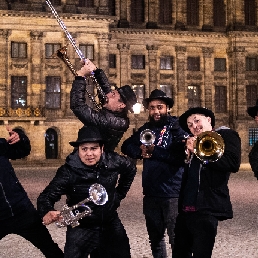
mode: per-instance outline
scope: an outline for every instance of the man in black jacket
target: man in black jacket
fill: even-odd
[[[237,132],[224,126],[216,129],[214,135],[210,132],[214,131],[215,121],[214,113],[208,109],[200,107],[195,107],[188,110],[179,117],[179,123],[181,127],[191,135],[186,142],[187,161],[182,181],[182,185],[179,198],[179,213],[175,228],[175,243],[172,258],[187,258],[191,257],[198,258],[211,258],[217,232],[218,221],[233,218],[233,213],[229,195],[228,182],[230,174],[239,170],[241,159],[241,143],[240,138]],[[217,151],[212,155],[213,149]],[[206,135],[210,133],[210,138]]]
[[[129,159],[114,152],[103,151],[103,139],[97,127],[93,126],[88,126],[80,129],[78,135],[78,140],[69,143],[77,149],[68,156],[64,165],[59,168],[54,178],[41,194],[38,198],[38,209],[43,219],[44,224],[49,224],[60,220],[60,212],[54,209],[54,205],[60,198],[63,194],[67,196],[67,205],[72,206],[89,197],[89,189],[92,184],[96,183],[100,184],[106,189],[108,196],[108,201],[103,205],[96,205],[90,202],[86,203],[92,210],[91,215],[83,218],[78,222],[81,224],[75,227],[68,226],[67,231],[64,252],[66,258],[81,258],[91,254],[91,257],[106,258],[127,258],[131,257],[130,252],[129,240],[125,230],[118,216],[117,210],[121,201],[126,195],[133,181],[136,172],[136,168],[133,162]]]
[[[87,59],[84,66],[78,71],[72,86],[70,97],[70,108],[78,118],[84,125],[93,125],[98,127],[102,136],[106,139],[105,146],[105,150],[114,150],[118,144],[124,133],[129,127],[129,119],[127,115],[128,110],[132,112],[132,107],[137,101],[135,94],[129,85],[126,85],[112,90],[107,78],[103,70],[97,68],[91,61]],[[93,74],[97,82],[105,94],[107,100],[100,111],[95,110],[86,104],[86,85],[85,76],[89,76]]]
[[[256,141],[253,146],[249,154],[249,162],[251,166],[253,173],[254,171],[254,175],[258,180],[258,141]],[[247,109],[247,113],[252,117],[257,125],[258,125],[258,100],[257,98],[256,105]]]
[[[171,98],[167,97],[163,91],[156,89],[151,92],[150,97],[143,101],[143,106],[149,110],[149,122],[145,123],[141,128],[130,137],[123,142],[121,149],[123,153],[134,159],[143,159],[142,185],[143,187],[143,212],[145,216],[146,224],[151,246],[153,257],[158,258],[167,257],[165,239],[164,237],[166,229],[169,236],[169,239],[172,249],[174,241],[174,227],[178,209],[178,198],[180,189],[184,163],[184,145],[182,141],[187,134],[182,130],[178,123],[178,119],[174,116],[168,115],[168,108],[172,108],[174,102]],[[147,129],[151,130],[154,135],[154,141],[147,146],[140,141],[141,133]],[[143,140],[150,138],[147,133],[147,137],[143,137]]]
[[[9,138],[0,138],[0,239],[9,234],[17,234],[29,241],[35,246],[48,258],[59,258],[63,257],[63,253],[56,243],[54,243],[46,227],[42,223],[39,215],[27,195],[27,194],[17,178],[9,159],[18,159],[26,157],[30,152],[31,148],[29,139],[26,136],[21,129],[8,130],[9,134]]]

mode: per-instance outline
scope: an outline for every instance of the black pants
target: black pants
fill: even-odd
[[[166,258],[167,256],[165,240],[165,233],[166,229],[169,237],[169,241],[171,245],[171,248],[173,248],[174,242],[174,229],[178,212],[178,198],[165,198],[151,197],[145,196],[143,200],[143,212],[145,216],[146,224],[152,251],[153,258]]]
[[[64,250],[65,258],[87,258],[89,253],[91,258],[131,258],[129,240],[127,236],[126,232],[120,220],[117,215],[110,222],[106,224],[101,226],[91,227],[83,227],[79,226],[74,228],[69,227],[67,228],[65,249]]]
[[[188,258],[192,257],[197,258],[211,258],[217,232],[218,220],[216,217],[210,215],[202,214],[195,212],[189,212],[185,213],[182,213],[178,215],[175,228],[175,244],[173,249],[172,258]]]
[[[62,250],[58,246],[53,240],[47,228],[43,225],[40,217],[35,209],[31,209],[27,211],[5,220],[0,220],[0,241],[4,237],[9,234],[15,234],[19,235],[32,243],[36,247],[48,258],[60,258],[64,257]]]

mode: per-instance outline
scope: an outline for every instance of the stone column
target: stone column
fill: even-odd
[[[129,28],[129,24],[127,14],[127,0],[121,0],[119,1],[120,11],[120,18],[118,23],[118,27],[123,28]]]
[[[204,106],[208,108],[209,109],[214,110],[212,104],[213,103],[212,98],[213,81],[212,70],[212,60],[213,62],[212,56],[213,52],[213,48],[205,47],[202,48],[202,49],[204,60],[204,99]]]
[[[0,107],[4,107],[7,108],[8,106],[8,96],[10,96],[10,87],[8,87],[8,58],[10,55],[10,53],[8,53],[8,38],[12,31],[3,29],[1,30],[0,31],[0,50],[1,48],[0,55],[0,59],[2,63],[0,70]]]
[[[147,13],[148,20],[146,26],[146,28],[150,28],[154,29],[152,28],[157,28],[158,13],[157,15],[157,13],[158,7],[156,2],[158,1],[152,0],[148,0],[148,4],[147,2],[148,8],[147,6],[148,14]]]
[[[177,115],[181,114],[187,110],[187,103],[188,105],[187,98],[187,94],[186,75],[186,47],[176,46],[175,51],[176,49],[176,58],[175,62],[176,72],[176,78],[177,86],[176,84],[178,94],[175,97],[175,104],[178,105],[174,107],[177,111]]]
[[[148,59],[149,67],[149,89],[145,88],[145,96],[149,96],[151,91],[152,91],[157,88],[157,58],[158,58],[157,54],[158,50],[158,46],[154,45],[147,45],[146,48],[148,51],[148,55],[149,61]]]
[[[120,86],[126,85],[127,84],[131,84],[129,83],[130,73],[130,69],[127,68],[130,67],[129,60],[129,54],[130,45],[128,44],[121,44],[123,43],[117,45],[118,50],[119,48],[120,54],[120,72],[117,73],[119,73],[120,81]]]
[[[211,0],[206,0],[202,2],[202,20],[200,25],[202,25],[202,30],[205,31],[212,31],[213,23],[213,1]]]
[[[28,103],[34,107],[44,106],[43,102],[45,98],[42,96],[43,92],[42,85],[43,85],[42,72],[42,65],[43,48],[42,50],[43,43],[42,45],[43,32],[35,31],[31,31],[30,33],[31,47],[30,65],[31,69],[30,73],[31,75],[31,80],[28,80]],[[29,99],[30,96],[30,101]]]
[[[109,67],[109,53],[108,49],[110,37],[111,36],[107,33],[101,33],[97,35],[97,37],[99,45],[99,68],[103,69],[105,72],[108,77]]]
[[[108,6],[108,0],[99,0],[98,14],[101,14],[108,15],[109,11]]]

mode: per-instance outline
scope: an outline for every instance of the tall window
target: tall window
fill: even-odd
[[[215,86],[215,99],[214,104],[215,102],[215,112],[218,113],[223,113],[227,112],[227,90],[226,86]]]
[[[109,54],[109,68],[116,68],[116,55],[114,54]]]
[[[171,98],[172,98],[172,85],[160,85],[160,90],[161,90],[166,93],[167,96]]]
[[[257,98],[258,100],[258,86],[256,85],[246,85],[246,99],[247,107],[254,106],[256,103]]]
[[[197,0],[187,0],[187,25],[199,26],[199,1]]]
[[[52,58],[55,53],[56,55],[57,49],[58,51],[61,47],[61,44],[57,43],[49,43],[45,44],[45,57],[48,58]]]
[[[85,57],[91,60],[94,60],[94,45],[85,45],[81,44],[80,43],[79,48]]]
[[[159,23],[164,24],[172,24],[172,1],[170,0],[159,0]]]
[[[160,69],[163,70],[172,70],[173,68],[173,57],[171,56],[161,56],[160,59]]]
[[[131,58],[131,68],[134,69],[145,69],[145,56],[143,55],[132,55]]]
[[[187,69],[190,71],[200,71],[200,57],[188,57],[187,60]]]
[[[14,58],[26,58],[27,56],[27,43],[19,42],[11,42],[11,57]]]
[[[224,58],[214,58],[214,71],[219,71],[223,72],[226,71],[226,59]]]
[[[115,16],[116,14],[116,3],[115,2],[117,1],[113,0],[108,0],[108,3],[109,15]]]
[[[11,79],[11,107],[14,108],[23,108],[27,107],[27,77],[25,76],[12,76]]]
[[[61,106],[61,81],[60,77],[52,76],[47,76],[46,79],[46,102],[45,104],[46,108],[53,109],[59,109]]]
[[[252,58],[251,57],[247,57],[246,60],[246,71],[257,71],[257,59],[256,57]]]
[[[132,85],[132,88],[136,95],[137,99],[137,100],[141,105],[143,100],[145,97],[145,86],[140,84],[134,84],[136,85]],[[145,110],[144,109],[142,105],[141,109],[142,109],[141,111]]]
[[[244,3],[245,20],[245,25],[255,26],[256,24],[256,5],[255,0],[245,0]]]
[[[79,7],[94,7],[94,0],[79,0]]]
[[[258,128],[249,128],[249,146],[253,146],[254,144],[258,139]]]
[[[188,100],[188,108],[194,107],[198,107],[201,106],[200,94],[200,90],[199,86],[194,86],[190,85],[192,86],[188,86],[187,94]]]
[[[131,17],[130,21],[134,23],[143,23],[144,21],[144,0],[131,0]]]
[[[213,20],[214,26],[225,26],[226,24],[226,18],[225,7],[224,0],[213,0]]]

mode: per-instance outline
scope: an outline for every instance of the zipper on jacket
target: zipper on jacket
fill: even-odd
[[[11,211],[12,216],[14,216],[11,205],[10,204],[8,200],[7,199],[5,192],[3,188],[2,183],[0,183],[4,197],[6,201],[6,202],[8,205]]]

